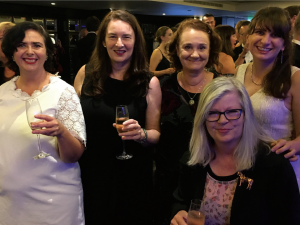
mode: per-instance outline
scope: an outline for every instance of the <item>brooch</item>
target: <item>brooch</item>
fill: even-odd
[[[246,189],[250,190],[252,186],[253,182],[253,179],[251,179],[247,177],[240,172],[237,172],[237,174],[240,178],[240,182],[239,186],[241,186],[241,184],[245,182],[249,184],[248,185]]]

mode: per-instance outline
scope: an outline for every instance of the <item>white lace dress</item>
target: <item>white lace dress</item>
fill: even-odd
[[[33,158],[38,152],[38,144],[36,135],[32,134],[26,118],[25,101],[30,98],[38,98],[42,109],[42,113],[57,118],[71,133],[75,137],[85,144],[86,137],[84,120],[80,103],[73,87],[63,81],[57,77],[50,77],[50,84],[46,85],[41,91],[36,91],[30,96],[20,90],[16,90],[15,82],[19,77],[15,77],[10,81],[4,84],[0,88],[0,225],[84,225],[84,220],[82,198],[83,194],[80,173],[80,169],[78,163],[72,163],[68,164],[61,161],[58,154],[57,138],[41,135],[41,146],[43,151],[52,155],[46,158],[35,160]]]
[[[283,139],[290,140],[292,135],[293,125],[292,112],[285,107],[284,100],[278,99],[274,97],[270,96],[266,96],[262,89],[258,91],[250,97],[254,111],[255,116],[258,122],[271,137],[276,140]],[[249,63],[240,65],[237,74],[236,78],[244,84],[245,74]],[[295,162],[291,162],[297,177],[298,184],[300,187],[300,160]],[[293,66],[291,68],[292,73],[291,76],[300,69]]]

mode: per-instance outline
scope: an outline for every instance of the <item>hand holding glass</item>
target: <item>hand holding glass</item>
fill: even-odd
[[[204,225],[205,221],[205,216],[203,212],[202,210],[201,212],[201,205],[202,201],[198,199],[194,199],[192,200],[191,201],[190,208],[188,213],[187,222],[188,225]]]
[[[30,99],[26,101],[26,110],[27,120],[29,125],[31,129],[42,129],[40,128],[32,128],[31,125],[32,122],[40,122],[44,121],[36,118],[35,119],[35,115],[42,114],[42,111],[39,102],[37,98],[33,98],[35,99]],[[41,135],[37,134],[38,146],[38,150],[39,154],[33,157],[35,160],[38,159],[45,158],[51,155],[47,153],[43,151],[42,152],[40,141],[40,136]]]
[[[129,119],[129,114],[128,109],[126,105],[120,105],[116,107],[116,128],[118,132],[119,133],[125,132],[121,129],[123,128],[123,123]],[[125,142],[126,141],[122,140],[123,144],[123,153],[120,155],[116,156],[116,158],[120,160],[124,160],[131,159],[132,157],[132,155],[126,153],[125,146]]]

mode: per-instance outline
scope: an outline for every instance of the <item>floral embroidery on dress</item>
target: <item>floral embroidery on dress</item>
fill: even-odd
[[[205,225],[230,225],[230,218],[232,201],[235,191],[237,184],[238,178],[230,181],[218,181],[212,177],[207,173],[205,188],[205,193],[204,193],[202,210],[204,211],[205,215]]]
[[[82,144],[86,145],[86,136],[85,123],[82,110],[79,99],[73,87],[67,87],[62,94],[60,98],[58,103],[57,120],[61,122],[70,132],[73,136],[79,140]]]

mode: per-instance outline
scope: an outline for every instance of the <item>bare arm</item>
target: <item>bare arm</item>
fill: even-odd
[[[166,74],[171,74],[175,72],[176,71],[172,68],[169,68],[164,70],[158,71],[156,71],[156,69],[159,63],[161,62],[162,58],[162,53],[157,49],[155,49],[152,54],[150,60],[149,69],[154,75],[158,77],[163,75]]]
[[[220,65],[217,69],[217,71],[222,73],[223,74],[234,74],[235,72],[235,65],[232,57],[228,55],[224,54],[221,54],[219,58],[219,62],[223,65]]]
[[[293,155],[300,155],[300,102],[300,71],[296,71],[292,77],[292,83],[290,91],[291,97],[292,97],[291,102],[291,108],[293,116],[294,129],[295,133],[295,139],[288,141],[282,140],[278,140],[277,144],[272,148],[272,151],[276,151],[277,154],[290,150],[289,151],[288,153],[284,155],[286,158],[290,158],[290,161],[294,161],[298,159]]]
[[[74,83],[74,88],[78,96],[80,97],[81,93],[81,89],[85,78],[85,65],[83,65],[78,72],[75,78]]]

